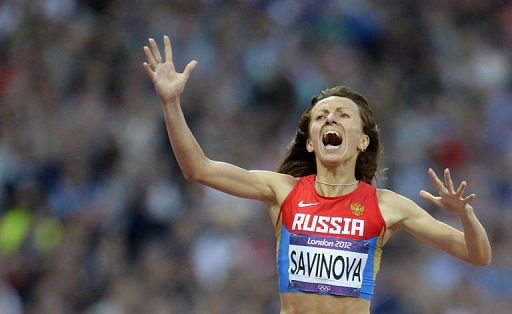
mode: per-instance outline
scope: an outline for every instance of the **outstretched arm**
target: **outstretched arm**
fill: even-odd
[[[421,190],[419,194],[439,207],[449,212],[458,216],[462,226],[463,230],[465,249],[464,259],[471,263],[479,265],[488,265],[491,261],[491,247],[485,230],[477,218],[472,207],[468,204],[475,199],[476,195],[472,194],[466,197],[463,196],[467,184],[464,180],[455,191],[454,186],[449,169],[445,169],[444,174],[445,184],[440,180],[432,169],[429,169],[429,175],[438,192],[439,196],[433,196],[431,193]]]
[[[448,168],[444,173],[446,187],[433,170],[429,168],[429,174],[440,195],[436,197],[425,191],[420,191],[421,196],[450,213],[458,216],[463,228],[462,232],[444,223],[437,220],[412,201],[395,193],[389,191],[382,193],[384,203],[396,209],[400,214],[400,219],[393,228],[403,228],[416,237],[456,257],[473,265],[484,266],[489,264],[491,260],[491,247],[485,230],[477,218],[473,209],[469,204],[475,197],[474,193],[464,198],[463,194],[466,187],[466,182],[462,182],[456,191],[453,184]]]
[[[280,175],[267,171],[248,171],[230,164],[211,160],[207,158],[188,127],[180,105],[180,97],[190,76],[197,64],[196,60],[189,62],[183,73],[176,72],[172,59],[171,43],[168,37],[164,35],[164,44],[165,60],[161,57],[159,49],[154,39],[149,39],[149,46],[145,46],[144,49],[147,59],[143,64],[145,71],[154,84],[157,93],[160,98],[166,124],[168,136],[178,163],[185,178],[189,180],[195,181],[236,196],[258,200],[268,203],[274,202],[275,198],[270,182],[275,181],[271,178]]]

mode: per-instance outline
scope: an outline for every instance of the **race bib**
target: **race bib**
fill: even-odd
[[[357,297],[359,294],[363,279],[363,273],[368,257],[369,241],[365,240],[351,240],[311,235],[295,234],[291,234],[289,248],[289,285],[292,287],[302,291]]]

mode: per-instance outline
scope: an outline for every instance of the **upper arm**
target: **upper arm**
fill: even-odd
[[[228,163],[216,161],[207,160],[198,176],[192,179],[200,183],[223,192],[239,197],[261,201],[267,204],[278,203],[279,185],[284,180],[288,180],[290,176],[269,171],[254,170],[250,171]]]
[[[411,200],[391,191],[386,190],[381,192],[380,200],[384,206],[390,208],[394,213],[394,224],[390,227],[394,230],[403,229],[415,237],[426,243],[434,247],[442,250],[454,256],[462,259],[466,259],[467,252],[465,245],[464,236],[462,232],[436,219],[423,209]]]

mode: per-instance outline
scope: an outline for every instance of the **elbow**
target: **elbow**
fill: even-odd
[[[202,183],[202,181],[205,176],[206,171],[205,171],[207,168],[206,163],[197,162],[193,165],[190,165],[186,167],[181,167],[182,173],[185,179],[190,182],[197,182]]]
[[[199,176],[197,172],[191,171],[182,171],[183,176],[187,181],[191,182],[195,182],[199,181]]]
[[[471,265],[482,267],[491,265],[492,259],[490,252],[489,254],[476,258],[474,258],[468,261]]]
[[[486,260],[472,261],[469,263],[473,266],[482,267],[489,266],[491,262],[491,259]]]
[[[491,256],[488,256],[488,257],[477,262],[475,266],[489,266],[491,264],[492,260]]]
[[[187,181],[191,182],[195,181],[195,177],[192,173],[186,172],[182,172],[183,176]]]

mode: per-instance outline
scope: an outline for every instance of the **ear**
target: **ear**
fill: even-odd
[[[362,152],[364,152],[366,150],[370,143],[370,139],[368,135],[364,134],[363,134],[360,139],[359,145],[358,146],[358,150]]]
[[[309,153],[315,152],[314,151],[314,147],[312,141],[308,138],[306,142],[306,148]]]

